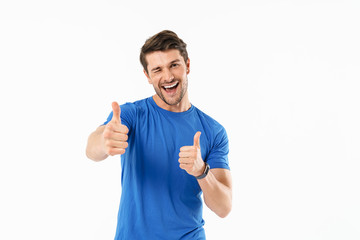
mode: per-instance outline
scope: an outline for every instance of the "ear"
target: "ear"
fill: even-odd
[[[190,60],[188,57],[186,64],[186,69],[187,67],[186,73],[189,74],[190,72]]]
[[[152,81],[145,69],[143,69],[143,71],[148,80],[149,84],[152,84]]]

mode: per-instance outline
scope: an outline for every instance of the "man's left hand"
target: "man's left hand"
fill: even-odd
[[[202,174],[203,174],[205,168],[205,164],[201,156],[200,142],[200,138],[201,132],[197,132],[194,136],[194,142],[193,146],[184,146],[180,148],[179,158],[180,168],[185,170],[187,173],[196,177],[201,175]]]

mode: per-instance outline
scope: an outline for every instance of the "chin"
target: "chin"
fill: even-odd
[[[164,101],[164,102],[169,105],[172,106],[178,105],[181,101],[182,100],[181,98],[169,99],[166,98],[162,100]]]

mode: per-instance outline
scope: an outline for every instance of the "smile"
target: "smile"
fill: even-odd
[[[178,84],[178,82],[177,82],[172,85],[167,86],[163,86],[163,88],[168,89],[175,88]]]

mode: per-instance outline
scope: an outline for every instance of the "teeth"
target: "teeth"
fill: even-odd
[[[178,83],[175,83],[175,84],[168,86],[164,86],[165,90],[166,89],[175,87]]]

